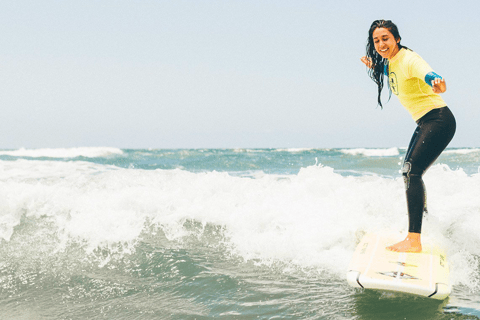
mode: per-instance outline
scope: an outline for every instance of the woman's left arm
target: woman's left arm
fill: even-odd
[[[438,94],[440,93],[444,93],[446,90],[446,83],[444,78],[436,73],[432,71],[425,75],[425,82],[432,87],[433,92]]]
[[[435,79],[431,81],[431,84],[433,92],[438,94],[440,93],[444,93],[446,90],[446,83],[444,78],[435,78]]]

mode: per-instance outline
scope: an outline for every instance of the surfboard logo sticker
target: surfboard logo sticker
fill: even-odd
[[[367,249],[369,244],[367,243],[365,243],[362,248],[360,254],[365,254],[365,253]]]
[[[404,280],[404,279],[409,280],[419,280],[419,279],[415,277],[405,273],[396,271],[392,271],[388,272],[377,272],[380,274],[387,276]]]
[[[404,262],[398,261],[391,261],[389,262],[395,264],[405,267],[413,267],[417,268],[418,267],[417,265],[409,264]]]

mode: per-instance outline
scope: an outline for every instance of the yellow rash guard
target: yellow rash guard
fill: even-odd
[[[441,108],[446,106],[445,101],[438,94],[434,93],[430,85],[430,81],[434,79],[436,75],[431,67],[416,53],[403,47],[393,58],[389,60],[388,73],[390,87],[393,93],[398,96],[401,103],[416,121],[433,109]]]

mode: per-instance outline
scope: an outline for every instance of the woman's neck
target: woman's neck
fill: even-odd
[[[388,59],[390,63],[392,60],[396,60],[395,59],[398,55],[398,54],[402,48],[400,48],[397,44],[397,51],[396,49]]]

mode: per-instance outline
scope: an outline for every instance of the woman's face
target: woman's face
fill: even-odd
[[[374,46],[376,50],[383,58],[390,59],[394,57],[399,51],[398,43],[400,39],[396,40],[392,34],[388,29],[384,28],[378,28],[373,31],[372,35],[374,43]]]

